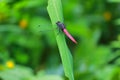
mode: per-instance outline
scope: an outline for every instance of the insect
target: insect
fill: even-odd
[[[77,44],[77,42],[70,34],[67,30],[64,24],[59,21],[56,22],[56,23],[60,30],[62,30],[62,31],[70,40],[76,44]]]
[[[77,42],[70,34],[67,30],[65,26],[62,22],[58,21],[56,23],[58,29],[62,31],[70,40],[76,44],[77,44]],[[47,26],[45,27],[41,27],[41,25],[39,25],[39,29],[36,30],[42,29],[40,30],[43,30],[40,32],[44,32],[43,31],[44,30],[48,28]],[[48,30],[46,31],[50,31],[52,30]]]

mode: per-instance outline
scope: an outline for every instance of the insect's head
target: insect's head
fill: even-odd
[[[62,23],[59,21],[56,22],[57,26],[58,25]]]
[[[65,25],[59,21],[56,22],[56,23],[59,28],[63,30],[64,28],[65,30]]]

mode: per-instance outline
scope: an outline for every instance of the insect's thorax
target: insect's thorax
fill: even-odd
[[[65,25],[59,21],[56,23],[58,27],[62,30],[65,29]]]

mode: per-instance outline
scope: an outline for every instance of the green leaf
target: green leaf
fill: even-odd
[[[2,71],[0,71],[0,78],[2,78],[4,80],[31,80],[31,77],[33,77],[33,73],[32,69],[22,66],[16,65],[15,68],[11,69],[6,69]]]
[[[116,3],[120,2],[120,0],[108,0],[108,2],[118,2]]]
[[[32,80],[62,80],[64,79],[60,76],[55,74],[56,75],[52,75],[46,74],[47,73],[43,70],[41,71],[39,71],[35,77],[35,78],[37,78]]]
[[[118,20],[115,20],[115,24],[118,25],[120,25],[120,19],[116,19]]]
[[[64,33],[61,33],[58,35],[57,36],[58,30],[54,30],[58,46],[60,53],[60,54],[62,61],[65,73],[65,74],[70,80],[74,80],[73,71],[73,62],[71,54],[66,44],[65,38],[63,34]],[[56,25],[55,25],[57,21],[59,21],[63,22],[63,20],[62,7],[61,0],[50,0],[48,1],[48,5],[47,9],[51,20],[53,25],[53,28],[56,28],[58,26]]]

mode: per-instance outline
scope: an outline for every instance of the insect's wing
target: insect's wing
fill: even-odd
[[[52,29],[52,25],[38,25],[38,27],[39,31],[43,31],[50,30]]]
[[[56,29],[57,29],[57,27],[55,28],[52,27],[52,25],[44,25],[46,26],[42,25],[39,25],[39,32],[45,32],[52,31]]]
[[[32,26],[32,31],[37,32],[38,33],[51,31],[52,32],[54,30],[52,26],[53,25],[45,25],[39,24],[41,25],[37,25],[33,27]]]

